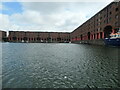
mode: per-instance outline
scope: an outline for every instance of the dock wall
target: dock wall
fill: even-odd
[[[96,40],[85,40],[79,41],[81,40],[72,42],[73,43],[81,44],[85,44],[98,45],[105,45],[104,40],[105,39],[100,39]]]

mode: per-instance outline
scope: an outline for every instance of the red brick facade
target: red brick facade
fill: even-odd
[[[120,2],[113,2],[107,6],[99,12],[96,14],[91,18],[84,23],[73,31],[71,34],[71,41],[73,42],[83,40],[87,40],[102,39],[108,37],[108,33],[110,33],[116,31],[116,28],[120,27]]]
[[[0,29],[0,41],[5,41],[7,36],[5,31],[1,31]]]
[[[74,31],[70,33],[64,32],[32,32],[16,31],[9,31],[8,41],[11,42],[70,42],[70,41],[72,42],[88,40],[95,40],[100,39],[98,40],[103,39],[109,37],[110,32],[111,33],[113,33],[117,32],[118,28],[120,28],[120,2],[112,2],[103,9],[96,14],[80,26],[74,30]]]
[[[17,31],[9,31],[9,35],[8,40],[11,42],[70,42],[70,33],[64,32],[66,33],[62,32],[31,32]]]

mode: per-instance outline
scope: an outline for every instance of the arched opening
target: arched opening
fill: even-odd
[[[42,39],[39,37],[37,37],[37,41],[40,41]]]
[[[11,38],[8,39],[11,41]]]
[[[2,39],[5,43],[7,40],[7,38],[2,38]]]
[[[23,40],[26,41],[27,41],[27,37],[24,37]]]
[[[58,36],[57,41],[61,41],[61,38],[59,37]]]
[[[76,35],[75,40],[77,40],[77,36]]]
[[[82,41],[84,39],[81,37],[83,37],[81,33],[80,37]]]
[[[113,26],[109,25],[105,27],[104,30],[104,38],[109,38],[111,33],[112,33],[112,27]]]
[[[36,41],[36,38],[34,38],[34,41]]]
[[[16,41],[17,39],[17,37],[13,37],[13,41]]]
[[[99,39],[99,33],[97,33],[97,39]]]
[[[94,35],[94,39],[96,39],[95,33]]]
[[[90,39],[90,32],[87,33],[88,39],[89,41]]]
[[[47,41],[50,42],[51,42],[51,38],[49,37],[47,37]]]
[[[100,39],[102,39],[102,34],[104,33],[100,32]]]

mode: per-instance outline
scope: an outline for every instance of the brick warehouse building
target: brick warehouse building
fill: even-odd
[[[9,31],[9,35],[8,40],[11,42],[70,42],[70,33],[64,32],[31,32],[17,31]]]
[[[74,42],[81,43],[81,42],[85,43],[85,42],[89,43],[87,42],[92,43],[98,43],[99,40],[101,44],[102,40],[100,40],[108,37],[110,36],[108,35],[112,32],[117,32],[117,31],[120,26],[120,2],[113,2],[111,3],[107,6],[92,17],[80,26],[77,28],[72,32],[71,33],[71,41]],[[96,39],[97,41],[97,42],[95,41]]]
[[[120,2],[112,2],[88,20],[80,26],[74,30],[74,31],[70,33],[64,32],[32,32],[16,31],[9,31],[8,41],[11,42],[23,42],[21,41],[30,42],[68,42],[70,41],[74,43],[83,43],[100,44],[104,44],[103,40],[104,38],[108,38],[110,33],[112,32],[113,33],[117,32],[120,27]]]
[[[0,42],[8,40],[7,39],[7,35],[5,31],[1,31],[0,29]]]

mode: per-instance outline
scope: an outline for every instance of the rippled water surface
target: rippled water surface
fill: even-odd
[[[119,84],[118,79],[118,50],[120,49],[113,47],[97,46],[78,44],[72,44],[52,43],[48,44],[40,43],[2,43],[2,75],[3,73],[2,82],[3,88],[83,88],[87,86],[87,85],[91,87],[103,87],[101,88],[110,87],[118,87]]]

